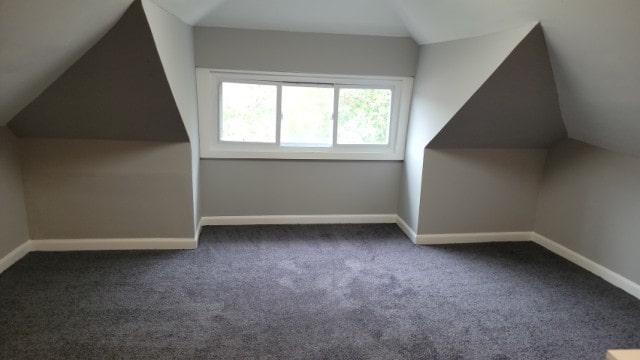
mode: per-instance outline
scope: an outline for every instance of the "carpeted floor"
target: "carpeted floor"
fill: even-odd
[[[412,245],[395,225],[306,225],[282,226],[205,227],[197,251],[31,253],[0,275],[0,359],[393,359],[603,359],[606,349],[640,347],[640,301],[576,266],[531,243],[503,243],[422,247]]]

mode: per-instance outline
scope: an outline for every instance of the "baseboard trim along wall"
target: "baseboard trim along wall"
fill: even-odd
[[[0,260],[0,273],[3,272],[30,252],[41,251],[45,252],[70,251],[89,251],[112,250],[185,250],[194,249],[198,246],[196,238],[133,238],[129,239],[121,238],[117,239],[72,239],[28,240],[1,259]]]
[[[532,233],[531,240],[558,255],[589,271],[615,286],[640,299],[640,285],[613,271],[587,258],[582,255],[555,242],[537,233]]]
[[[234,225],[282,225],[305,224],[323,224],[376,223],[396,223],[396,214],[356,214],[354,215],[276,215],[254,216],[217,216],[203,217],[201,221],[201,226]]]
[[[423,234],[417,235],[405,221],[398,216],[396,223],[412,242],[418,245],[435,245],[462,243],[500,242],[517,241],[532,241],[554,253],[600,277],[611,284],[640,299],[640,285],[609,269],[583,256],[578,253],[563,246],[558,243],[535,232],[513,232],[479,233],[441,234]]]
[[[417,238],[417,234],[412,229],[400,216],[396,216],[396,223],[398,226],[413,243],[416,244]]]
[[[89,251],[112,250],[179,250],[194,249],[198,246],[196,238],[115,238],[113,239],[48,239],[30,240],[31,246],[31,251]]]
[[[361,215],[313,215],[257,216],[229,216],[203,217],[198,228],[198,235],[202,226],[217,225],[253,225],[276,224],[337,224],[360,223],[396,223],[412,242],[419,245],[433,245],[489,242],[532,241],[598,276],[617,287],[640,299],[640,285],[609,269],[535,232],[502,232],[480,233],[438,234],[416,234],[407,223],[395,214],[363,214]],[[66,239],[32,240],[27,241],[8,254],[0,260],[0,274],[31,251],[80,251],[103,250],[168,250],[195,249],[199,243],[197,238],[155,238],[121,239]]]
[[[0,273],[3,272],[30,252],[30,242],[26,241],[1,259],[0,260]]]
[[[397,225],[414,244],[421,245],[438,245],[451,244],[474,243],[499,242],[522,241],[531,241],[531,232],[496,232],[474,233],[433,234],[416,234],[413,230],[403,219],[398,216],[396,220]]]
[[[416,239],[414,242],[419,245],[430,245],[451,244],[474,243],[502,242],[523,241],[531,241],[531,232],[487,232],[485,233],[465,233],[443,234],[425,234],[417,235]]]
[[[416,235],[413,231],[402,219],[398,218],[398,225],[416,245],[437,245],[471,243],[502,242],[519,241],[532,241],[554,253],[598,276],[613,285],[640,299],[640,285],[613,271],[554,241],[534,232],[513,232],[479,233],[441,234],[424,234]]]

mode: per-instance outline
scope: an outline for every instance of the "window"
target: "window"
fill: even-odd
[[[403,159],[409,104],[412,86],[412,78],[310,75],[269,73],[249,73],[206,69],[198,68],[197,73],[200,128],[201,156],[211,158],[258,158],[396,160]]]

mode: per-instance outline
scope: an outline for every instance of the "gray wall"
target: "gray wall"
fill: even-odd
[[[542,28],[538,25],[526,36],[488,79],[464,105],[427,146],[427,148],[547,148],[568,136],[561,115],[556,87]]]
[[[402,175],[398,214],[413,230],[417,230],[422,182],[424,148],[482,85],[534,26],[533,25],[492,35],[423,46],[420,49],[419,61],[415,78],[411,112],[410,116],[404,165]]]
[[[10,130],[3,125],[0,129],[0,227],[0,259],[2,258],[29,239],[23,189],[23,183],[21,167],[21,162],[18,141]]]
[[[640,158],[621,154],[573,140],[567,140],[552,149],[549,153],[539,200],[535,229],[540,234],[628,278],[636,283],[640,283],[640,262],[638,258],[640,251]]]
[[[411,38],[305,33],[201,27],[195,27],[195,58],[196,66],[232,70],[244,70],[363,75],[414,76],[416,67],[418,46]]]
[[[193,221],[190,147],[188,143],[141,142],[89,140],[23,139],[21,143],[26,204],[31,239],[115,238],[176,237],[185,238],[194,236]]]
[[[20,137],[77,138],[132,140],[189,141],[166,77],[141,3],[136,0],[111,30],[32,102],[16,115],[8,124],[14,133]]]
[[[201,207],[203,216],[327,214],[396,214],[399,176],[402,162],[340,161],[239,160],[224,160],[202,159],[201,164]],[[195,66],[225,69],[267,71],[378,75],[387,76],[414,76],[418,47],[413,40],[406,38],[319,34],[195,27]]]
[[[419,234],[432,234],[531,231],[534,225],[539,187],[541,182],[547,150],[503,149],[466,149],[444,150],[426,149],[425,154],[419,229]]]
[[[208,160],[202,162],[201,179],[202,213],[209,216],[258,215],[307,215],[330,214],[396,214],[397,198],[401,162],[387,161],[376,162],[271,160]]]
[[[196,228],[200,219],[199,202],[199,146],[197,102],[193,37],[193,28],[178,19],[150,1],[144,0],[143,5],[164,70],[174,98],[189,137],[191,146],[191,156],[194,220],[194,228]]]

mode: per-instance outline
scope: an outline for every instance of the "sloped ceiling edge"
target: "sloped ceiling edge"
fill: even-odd
[[[119,21],[111,30],[41,94],[10,121],[9,126],[15,134],[21,137],[70,138],[129,140],[185,141],[188,138],[164,71],[140,0],[131,5]]]
[[[560,110],[556,86],[547,51],[542,27],[538,24],[525,37],[494,72],[430,142],[427,148],[547,148],[567,135]]]

